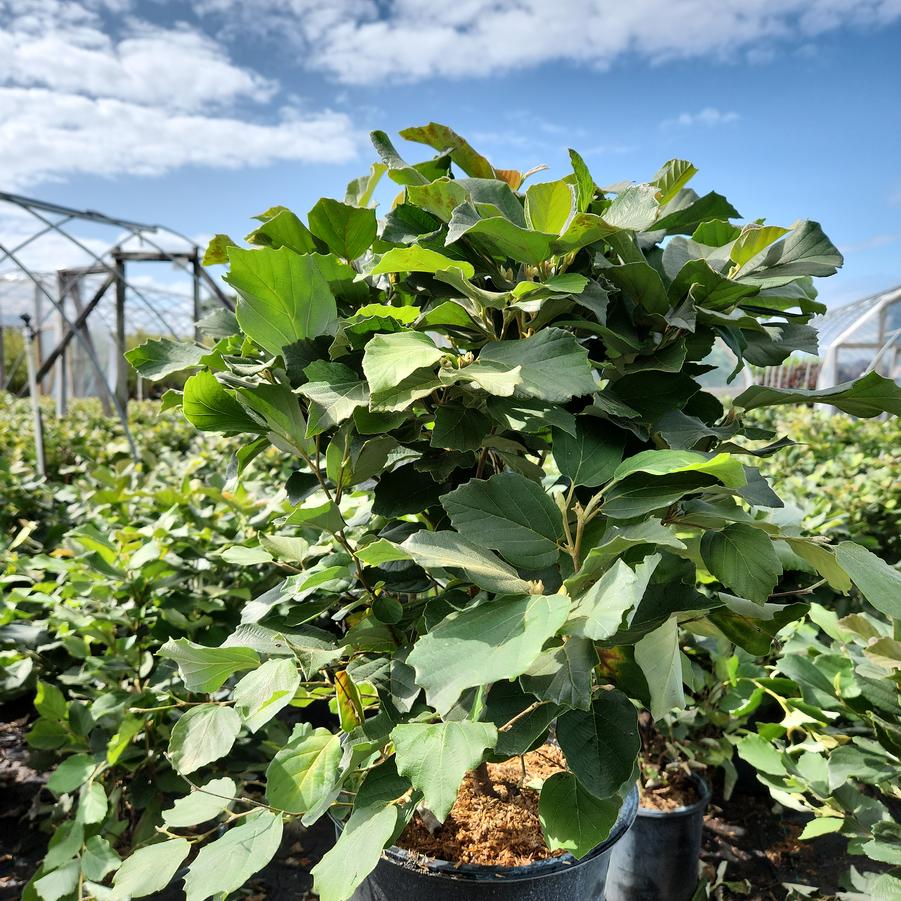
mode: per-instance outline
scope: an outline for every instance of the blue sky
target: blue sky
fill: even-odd
[[[701,169],[694,186],[724,192],[744,216],[786,225],[801,217],[818,219],[847,256],[843,272],[820,286],[826,302],[837,304],[901,283],[901,101],[901,7],[896,0],[635,0],[627,5],[600,0],[461,0],[444,10],[425,0],[208,0],[138,4],[123,0],[0,0],[0,188],[139,220],[163,222],[195,237],[225,231],[238,238],[250,229],[249,217],[277,203],[305,213],[322,193],[341,197],[347,180],[365,171],[373,157],[365,136],[372,127],[392,131],[434,119],[451,125],[499,166],[522,168],[545,162],[554,178],[566,172],[566,147],[580,149],[600,184],[647,179],[671,156],[687,157]],[[426,152],[410,144],[402,150],[412,160]]]

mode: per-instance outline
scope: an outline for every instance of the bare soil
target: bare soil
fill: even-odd
[[[450,814],[444,823],[432,833],[417,813],[398,841],[399,847],[434,858],[455,863],[497,866],[519,866],[561,855],[563,851],[551,852],[545,844],[538,816],[539,788],[530,786],[530,781],[537,785],[552,774],[565,768],[564,756],[557,748],[547,746],[540,750],[534,751],[501,764],[488,764],[488,772],[496,797],[481,791],[471,773],[466,776]]]
[[[673,810],[693,804],[699,799],[699,794],[695,783],[687,773],[680,771],[667,775],[666,781],[658,785],[643,785],[639,787],[640,803],[642,808],[664,811]]]
[[[39,864],[46,850],[47,837],[38,831],[32,813],[45,778],[29,766],[29,757],[24,737],[29,716],[25,712],[31,705],[10,705],[5,711],[6,716],[0,715],[0,901],[12,901],[21,897],[23,887]]]

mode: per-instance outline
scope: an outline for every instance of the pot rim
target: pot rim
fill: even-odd
[[[644,807],[639,804],[637,816],[645,818],[674,818],[690,816],[700,811],[705,810],[711,798],[711,791],[709,783],[700,774],[692,773],[691,778],[699,792],[700,796],[698,800],[691,804],[667,810],[660,810]]]
[[[381,858],[403,867],[431,877],[482,882],[508,882],[534,880],[555,875],[586,864],[610,849],[619,841],[632,826],[638,812],[638,786],[634,786],[624,799],[616,820],[607,837],[580,860],[570,853],[534,862],[528,865],[512,867],[471,864],[460,864],[432,858],[391,845],[382,851]],[[329,811],[329,815],[340,829],[342,825]]]

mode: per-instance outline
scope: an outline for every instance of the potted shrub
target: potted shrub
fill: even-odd
[[[900,408],[899,389],[875,373],[823,393],[751,387],[728,410],[697,382],[716,337],[726,340],[740,362],[777,362],[815,339],[807,320],[820,309],[810,277],[832,274],[842,259],[816,223],[732,225],[737,212],[719,193],[700,196],[686,186],[696,169],[673,159],[648,183],[599,188],[581,157],[571,151],[573,171],[560,180],[524,185],[529,173],[497,169],[452,130],[434,123],[402,134],[438,152],[423,163],[407,164],[382,132],[372,135],[381,160],[339,200],[320,199],[304,221],[283,207],[267,211],[244,247],[217,235],[206,261],[229,264],[226,280],[237,293],[236,317],[217,316],[218,341],[212,348],[151,341],[129,355],[147,378],[193,367],[182,394],[166,394],[198,428],[234,434],[233,476],[271,444],[293,461],[285,519],[246,554],[258,562],[277,560],[291,570],[282,585],[249,603],[241,627],[219,648],[180,639],[163,647],[192,694],[172,730],[169,758],[197,789],[179,803],[179,828],[226,817],[225,834],[205,825],[199,838],[175,828],[125,861],[114,878],[114,896],[139,896],[171,878],[198,843],[184,883],[190,901],[234,891],[273,856],[287,817],[310,823],[332,811],[340,820],[338,843],[313,870],[320,898],[602,897],[608,849],[634,817],[639,706],[658,718],[683,701],[679,619],[691,619],[722,635],[752,628],[765,635],[783,613],[766,602],[782,571],[775,544],[783,540],[831,580],[841,569],[830,547],[782,534],[754,510],[780,503],[753,463],[766,432],[743,426],[743,410],[819,399],[865,417]],[[242,730],[258,731],[281,710],[326,699],[335,711],[332,729],[301,722],[274,753],[261,794],[238,791],[219,763]],[[400,192],[380,220],[370,205],[376,183],[385,174]],[[699,574],[724,586],[721,593],[696,588]]]
[[[636,820],[629,832],[615,847],[611,856],[606,897],[610,901],[643,901],[665,897],[674,901],[687,901],[693,897],[698,886],[700,857],[704,819],[711,795],[708,771],[722,767],[726,775],[727,797],[734,778],[733,749],[723,724],[719,723],[720,706],[724,701],[721,684],[717,684],[711,674],[704,673],[710,684],[692,692],[685,708],[669,712],[655,724],[647,711],[640,714],[639,723],[642,744],[639,759],[639,806]]]

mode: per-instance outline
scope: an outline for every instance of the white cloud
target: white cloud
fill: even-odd
[[[741,119],[740,115],[734,111],[724,111],[711,107],[707,107],[694,113],[683,112],[675,118],[667,119],[661,122],[661,127],[665,128],[682,127],[692,127],[701,126],[708,127],[733,124]]]
[[[603,68],[628,53],[652,62],[703,57],[762,59],[766,53],[787,43],[805,41],[842,26],[877,27],[901,17],[899,0],[632,0],[627,4],[604,0],[479,0],[457,0],[450,4],[421,0],[236,0],[198,0],[197,11],[218,18],[232,33],[238,27],[269,33],[301,44],[305,65],[349,84],[367,84],[386,79],[414,81],[432,77],[484,76],[517,68],[532,68],[548,62],[567,61]]]
[[[137,19],[101,13],[83,3],[58,0],[0,0],[0,170],[4,187],[19,190],[35,183],[75,175],[159,175],[185,165],[233,168],[261,165],[281,160],[343,161],[355,156],[358,137],[348,115],[330,110],[307,110],[297,99],[276,109],[273,103],[280,86],[258,73],[234,63],[223,46],[183,24],[164,29]],[[121,1],[104,4],[120,14]]]
[[[7,184],[24,185],[66,175],[103,174],[159,175],[181,166],[194,165],[236,169],[280,160],[335,161],[350,159],[355,153],[356,140],[347,115],[329,112],[300,115],[286,109],[275,123],[256,124],[233,117],[183,113],[107,98],[91,98],[39,88],[0,88],[0,166]]]

